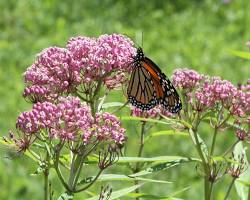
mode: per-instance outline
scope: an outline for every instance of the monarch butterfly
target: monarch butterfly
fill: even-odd
[[[182,104],[178,94],[176,90],[170,81],[166,76],[154,62],[148,58],[144,56],[142,48],[138,48],[136,56],[133,59],[132,66],[133,64],[133,69],[127,90],[127,93],[129,101],[132,105],[142,110],[149,110],[156,106],[156,105],[160,104],[166,109],[172,113],[178,113],[182,108]]]

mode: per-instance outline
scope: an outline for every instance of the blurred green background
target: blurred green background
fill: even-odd
[[[249,62],[230,55],[226,50],[231,49],[247,51],[246,43],[250,38],[250,2],[246,0],[162,0],[147,1],[141,0],[90,0],[63,0],[46,0],[42,1],[34,0],[0,0],[0,90],[0,135],[7,135],[9,130],[15,128],[15,121],[18,115],[31,107],[22,97],[22,92],[24,87],[22,75],[26,68],[31,65],[35,58],[36,54],[45,48],[56,45],[64,48],[69,37],[80,35],[95,36],[106,33],[118,33],[125,34],[131,38],[144,49],[146,55],[156,62],[169,77],[175,68],[184,67],[189,67],[206,74],[220,76],[231,81],[235,84],[239,82],[243,83],[250,77]],[[29,175],[37,169],[35,165],[24,157],[14,156],[5,148],[0,145],[0,199],[42,199],[43,195],[42,177]],[[179,189],[189,186],[191,188],[180,196],[185,199],[200,199],[203,192],[202,182],[196,172],[195,165],[190,164],[183,166],[163,172],[158,176],[163,180],[174,181],[171,185],[146,184],[143,191],[148,191],[152,194],[169,194]],[[157,138],[149,143],[145,151],[145,156],[172,155],[192,155],[190,148],[190,140],[176,137],[161,138]],[[224,181],[218,183],[215,190],[217,199],[222,199],[230,179],[228,176]],[[230,134],[226,135],[221,134],[218,144],[232,141],[234,136]],[[128,136],[131,143],[139,138],[130,130]],[[64,191],[57,183],[55,196]],[[114,189],[122,188],[120,184],[110,183]],[[237,199],[235,188],[232,192],[232,199]],[[98,194],[100,187],[90,189]],[[126,169],[121,168],[114,170],[118,173]],[[84,199],[83,195],[78,195],[78,199]],[[156,127],[161,131],[165,127]],[[52,174],[52,179],[56,180],[56,176]],[[143,32],[143,41],[141,36]]]

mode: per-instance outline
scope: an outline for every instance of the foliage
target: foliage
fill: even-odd
[[[1,71],[0,76],[1,85],[0,89],[1,97],[0,115],[5,117],[0,122],[1,135],[7,135],[8,130],[14,128],[15,120],[19,112],[30,109],[30,105],[23,101],[21,95],[23,88],[21,75],[34,59],[34,55],[46,47],[54,45],[65,46],[65,42],[69,37],[79,35],[98,35],[102,33],[111,33],[115,32],[124,33],[132,37],[137,43],[142,44],[145,51],[167,74],[171,74],[173,68],[177,66],[189,66],[202,73],[213,75],[219,75],[235,83],[239,82],[244,83],[249,76],[248,62],[230,55],[227,49],[236,49],[245,50],[244,44],[248,40],[249,32],[245,25],[249,23],[248,6],[247,1],[233,1],[227,4],[220,1],[165,1],[156,1],[145,4],[144,1],[133,1],[129,2],[121,1],[82,1],[82,4],[78,1],[22,1],[1,1],[0,6],[2,13],[1,23],[0,60]],[[0,145],[3,160],[0,164],[1,173],[0,180],[2,191],[0,195],[1,199],[20,199],[35,198],[42,196],[41,183],[42,177],[34,178],[27,174],[36,170],[34,163],[10,150]],[[173,193],[180,188],[190,186],[189,190],[180,193],[180,197],[186,199],[192,198],[197,199],[202,195],[201,183],[195,171],[195,164],[191,163],[156,174],[152,174],[151,178],[172,181],[171,185],[145,184],[142,188],[142,192],[150,190],[152,194],[165,196]],[[144,153],[145,157],[173,155],[185,155],[188,151],[190,157],[196,157],[196,153],[191,148],[186,132],[169,134],[155,134],[159,131],[166,131],[167,125],[157,123],[149,132],[150,137],[147,141]],[[138,140],[135,128],[141,123],[137,121],[123,121],[124,127],[128,127],[128,145],[135,146]],[[226,148],[225,141],[230,144],[235,137],[230,133],[219,135],[218,140],[216,154]],[[226,178],[223,182],[217,183],[216,190],[219,199],[224,195],[225,187],[230,180]],[[119,90],[111,93],[107,100],[125,102]],[[208,130],[208,125],[204,123],[201,129],[204,140],[212,137]],[[129,173],[122,163],[118,168],[109,169],[110,174],[123,172]],[[61,186],[57,181],[53,170],[51,176],[53,182],[58,183],[53,186],[56,191],[64,192]],[[131,186],[130,183],[118,183],[111,186],[116,190]],[[100,189],[97,184],[88,194],[99,193]],[[134,156],[134,149],[127,149],[129,156]],[[236,198],[236,190],[231,191],[232,198]],[[117,115],[127,115],[129,111],[125,111]],[[143,42],[140,36],[143,31]],[[189,173],[192,168],[194,173]],[[55,191],[55,196],[60,195]]]

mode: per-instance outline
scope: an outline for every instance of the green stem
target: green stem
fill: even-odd
[[[44,200],[49,200],[50,198],[51,191],[50,190],[51,186],[50,188],[49,177],[49,171],[51,167],[50,158],[50,156],[49,151],[51,150],[46,149],[45,163],[44,176]]]
[[[67,191],[72,192],[68,185],[67,184],[60,170],[59,163],[59,158],[60,152],[62,148],[64,143],[61,143],[57,145],[56,153],[55,156],[54,167],[59,178],[61,182]]]
[[[205,172],[206,175],[204,177],[204,186],[205,200],[210,200],[211,197],[209,196],[211,195],[210,188],[210,182],[208,181],[208,177],[210,172],[209,167],[207,163],[207,159],[205,158],[201,149],[201,146],[199,142],[198,137],[195,131],[194,134],[195,141],[197,145],[195,145],[195,146],[200,157],[202,161],[203,168]]]
[[[84,187],[80,189],[76,190],[73,191],[76,193],[83,191],[87,189],[92,185],[93,185],[96,180],[98,179],[101,174],[103,170],[100,170],[96,176],[91,183]]]
[[[205,200],[210,200],[210,196],[209,191],[210,191],[209,180],[208,182],[206,175],[204,178],[204,188],[205,196]]]
[[[213,190],[214,182],[210,182],[209,193],[209,199],[211,199]]]
[[[68,183],[68,185],[72,191],[74,190],[73,186],[76,170],[78,169],[79,157],[80,156],[75,156],[77,155],[73,153],[73,154],[70,167],[70,173]]]
[[[99,143],[98,142],[94,142],[94,145],[86,152],[84,153],[86,154],[81,155],[83,154],[78,155],[81,157],[81,160],[78,168],[76,174],[73,185],[74,189],[76,187],[78,180],[80,176],[81,171],[84,163],[84,160],[86,157],[87,156],[94,150]]]
[[[76,173],[76,174],[73,185],[74,189],[76,187],[78,180],[80,176],[81,171],[83,166],[84,161],[84,157],[82,155],[81,158],[80,164]]]
[[[201,145],[198,138],[197,134],[195,130],[192,130],[194,134],[193,133],[195,141],[195,146],[198,153],[202,161],[203,165],[207,166],[206,165],[207,163],[207,158],[205,158],[205,156],[203,154],[201,147]],[[206,173],[208,168],[206,167]]]
[[[82,96],[77,92],[74,94],[82,100],[88,103],[90,103],[90,101],[86,98],[85,98]]]
[[[230,146],[225,152],[222,156],[223,157],[225,157],[229,152],[233,150],[233,148],[241,141],[239,140],[238,140]]]
[[[230,184],[226,194],[224,200],[227,200],[231,191],[232,187],[233,186],[236,179],[237,178],[233,178]]]
[[[145,129],[146,121],[142,121],[141,131],[140,138],[140,145],[138,153],[138,157],[141,157],[143,152],[144,144]],[[136,163],[135,170],[134,168],[133,172],[136,173],[140,171],[140,163]],[[139,188],[138,188],[134,191],[137,193],[139,193]],[[136,185],[138,184],[138,180],[135,180],[134,183]],[[137,197],[136,200],[138,200],[141,198]]]
[[[145,129],[146,122],[144,121],[143,120],[141,129],[140,142],[140,147],[138,153],[138,157],[141,157],[143,152],[144,145],[144,141]]]
[[[250,187],[247,188],[249,188],[248,191],[248,198],[246,199],[250,200]]]
[[[44,172],[44,200],[49,200],[49,179],[48,178],[49,174],[49,170],[47,167]]]
[[[210,156],[212,156],[214,152],[214,149],[217,136],[218,131],[218,127],[216,126],[215,125],[214,131],[212,143],[210,154]]]
[[[202,150],[200,140],[199,142],[198,134],[197,132],[200,121],[200,116],[198,112],[196,120],[194,120],[194,124],[192,129],[189,129],[190,136],[193,135],[194,140],[192,139],[193,142],[200,157],[202,161],[202,165],[205,173],[204,180],[204,190],[205,200],[210,200],[211,196],[211,192],[210,183],[208,178],[210,174],[210,170],[209,166],[208,159]]]

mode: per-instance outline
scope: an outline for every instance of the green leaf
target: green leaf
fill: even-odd
[[[192,159],[194,161],[199,161],[199,159],[195,158],[190,158],[179,156],[160,156],[156,157],[149,158],[141,157],[120,157],[118,161],[118,163],[123,164],[130,163],[147,162],[170,162],[178,160]],[[88,162],[86,162],[90,164],[94,163],[93,164],[98,162],[98,157],[96,156],[88,156]]]
[[[152,165],[154,166],[147,168],[146,169],[134,174],[133,174],[129,176],[134,177],[143,176],[149,174],[154,173],[168,169],[175,166],[179,165],[183,163],[194,162],[201,161],[198,159],[189,158],[185,157],[181,157],[183,158],[178,159],[168,162]]]
[[[175,124],[173,123],[177,124],[177,123],[181,124],[189,129],[192,128],[192,125],[187,122],[183,120],[175,119],[167,117],[163,115],[161,115],[164,119],[170,122],[173,122],[169,124]]]
[[[58,199],[59,200],[73,200],[73,195],[67,193],[63,193],[63,195],[62,193]]]
[[[155,123],[166,124],[166,125],[173,124],[173,122],[167,122],[155,119],[147,118],[136,117],[128,116],[124,116],[126,117],[121,117],[121,120],[130,121],[143,121]]]
[[[238,57],[246,59],[250,59],[250,52],[240,51],[233,50],[229,50],[229,53]]]
[[[131,198],[138,198],[149,199],[153,200],[152,199],[169,200],[177,200],[178,198],[171,197],[167,195],[168,196],[161,196],[148,194],[142,193],[132,193],[126,196],[129,196]]]
[[[128,196],[132,198],[136,198],[140,197],[146,199],[154,199],[169,200],[181,200],[180,198],[176,198],[175,196],[180,194],[181,193],[182,193],[187,190],[191,188],[189,187],[185,187],[187,188],[184,188],[169,195],[160,196],[158,195],[154,195],[142,193],[131,193],[126,196]]]
[[[151,133],[145,138],[145,142],[151,138],[153,137],[160,136],[173,136],[171,135],[178,136],[188,136],[188,133],[179,131],[171,130],[167,130],[163,131],[160,131],[152,133]]]
[[[134,182],[135,180],[147,182],[158,183],[170,184],[171,182],[159,180],[149,179],[137,177],[131,177],[126,175],[118,174],[102,174],[97,180],[98,182],[113,181],[129,181]],[[82,180],[77,184],[79,185],[86,184],[92,182],[95,178],[95,176],[91,176],[93,177],[88,177]]]
[[[250,187],[250,181],[244,181],[236,179],[238,180],[235,181],[239,182],[239,183],[244,185],[245,186]]]
[[[139,188],[144,184],[140,184],[136,185],[129,187],[119,190],[112,192],[111,197],[110,196],[109,200],[113,200],[126,195],[135,190],[138,188]],[[88,200],[97,200],[99,199],[99,195],[91,198],[85,199]]]
[[[220,162],[226,162],[234,164],[239,164],[239,162],[238,162],[233,159],[221,156],[214,156],[211,158],[215,161]]]
[[[240,176],[235,183],[236,190],[238,195],[242,200],[246,200],[248,199],[249,191],[249,186],[247,186],[241,183],[246,182],[244,183],[250,182],[250,168],[248,167]],[[249,164],[247,160],[246,152],[243,146],[242,142],[239,142],[235,147],[233,153],[234,151],[234,156],[236,160],[236,161],[240,162],[241,161],[236,159],[240,159],[240,157],[244,156],[244,161],[249,167]]]
[[[102,106],[102,108],[106,108],[115,107],[123,106],[125,104],[121,102],[107,102],[109,103],[104,103]]]

